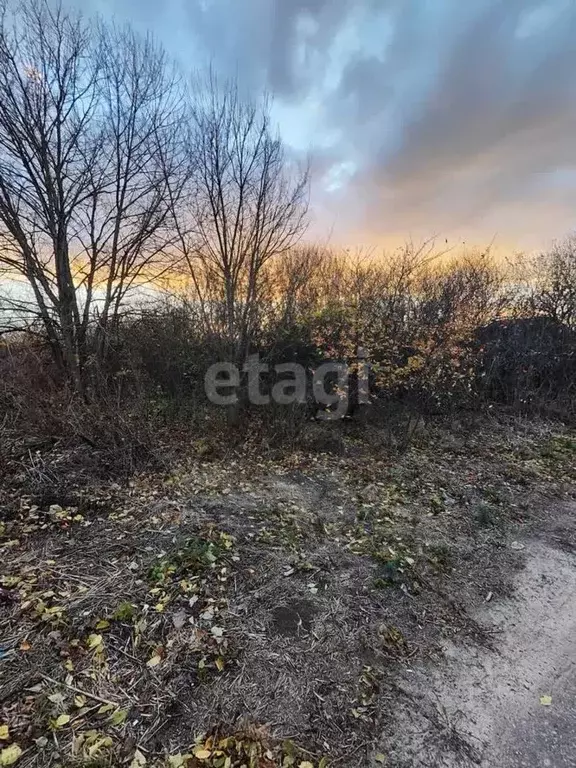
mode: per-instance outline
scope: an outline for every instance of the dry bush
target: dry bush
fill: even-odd
[[[17,431],[31,440],[83,444],[97,452],[106,470],[127,473],[152,461],[170,461],[165,446],[183,441],[189,446],[210,440],[210,451],[230,450],[247,445],[286,450],[312,444],[320,450],[342,451],[344,437],[354,437],[356,426],[341,422],[317,423],[318,406],[312,396],[312,372],[325,360],[345,362],[349,365],[351,390],[348,413],[360,431],[357,436],[393,449],[406,447],[422,430],[423,416],[452,416],[460,409],[478,409],[494,402],[572,419],[576,365],[574,330],[545,314],[529,314],[525,297],[486,252],[449,256],[410,246],[386,259],[377,260],[361,255],[338,254],[318,248],[299,248],[268,264],[264,272],[248,349],[271,367],[261,378],[261,391],[268,394],[278,379],[273,366],[284,362],[300,363],[308,372],[307,400],[293,406],[251,406],[244,390],[232,430],[226,411],[210,404],[204,390],[204,374],[212,363],[227,359],[228,337],[207,326],[197,301],[179,298],[124,316],[108,339],[107,361],[91,364],[87,397],[77,396],[59,379],[45,348],[31,337],[21,337],[4,346],[0,362],[2,377],[3,433]],[[369,352],[371,405],[359,408],[354,376],[360,347]]]
[[[567,326],[549,317],[543,316],[510,318],[493,322],[477,330],[477,393],[485,399],[506,404],[525,412],[535,411],[571,419],[576,415],[576,332]]]
[[[116,386],[109,386],[113,379],[109,376],[106,394],[101,389],[89,399],[81,397],[62,378],[44,345],[28,337],[21,336],[4,345],[0,355],[0,405],[2,409],[3,440],[1,446],[3,454],[30,457],[35,451],[50,447],[88,446],[97,452],[100,468],[118,474],[126,474],[154,458],[152,449],[157,425],[153,405],[134,385],[137,377],[127,384],[123,377],[116,377]]]
[[[572,234],[563,240],[555,243],[549,252],[537,257],[531,267],[536,275],[529,298],[529,306],[533,313],[547,317],[556,323],[576,329],[576,234]]]

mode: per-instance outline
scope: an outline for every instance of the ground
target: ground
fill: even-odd
[[[416,767],[441,766],[460,768],[477,765],[510,768],[569,768],[576,765],[576,666],[575,662],[576,640],[576,503],[548,507],[551,525],[549,529],[515,544],[524,550],[525,565],[517,574],[511,596],[502,600],[490,601],[477,609],[477,618],[482,625],[495,631],[491,646],[445,642],[443,660],[434,665],[419,662],[404,670],[401,684],[406,695],[420,702],[416,709],[404,709],[397,713],[387,733],[388,755],[398,764]],[[566,521],[559,536],[549,534],[558,520]]]
[[[338,453],[302,452],[271,456],[251,450],[220,457],[194,447],[166,470],[148,470],[125,481],[99,476],[76,451],[12,452],[1,493],[0,556],[0,765],[35,766],[242,766],[406,766],[572,766],[573,761],[574,631],[576,452],[576,435],[561,425],[502,417],[421,427],[408,450],[398,454],[369,434],[345,433],[338,438]]]

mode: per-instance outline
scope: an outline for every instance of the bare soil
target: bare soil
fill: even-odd
[[[431,765],[457,768],[476,765],[509,768],[570,768],[576,765],[576,566],[574,551],[576,543],[576,503],[546,508],[547,524],[538,538],[531,537],[510,545],[523,548],[524,566],[517,574],[511,597],[487,602],[476,610],[477,619],[482,626],[496,633],[490,647],[449,642],[443,644],[443,658],[436,664],[418,663],[405,670],[399,683],[406,697],[418,703],[416,707],[399,709],[382,739],[392,765],[422,767]],[[551,524],[564,521],[562,538],[558,537]]]
[[[168,472],[145,472],[124,483],[99,480],[78,468],[75,454],[55,451],[31,461],[15,452],[1,491],[0,724],[9,730],[0,748],[20,750],[17,766],[96,765],[205,766],[317,766],[528,765],[531,754],[565,768],[558,755],[568,748],[570,686],[574,679],[570,642],[574,616],[567,600],[574,587],[574,508],[576,439],[567,429],[544,423],[494,419],[473,425],[430,426],[402,456],[383,449],[375,435],[340,434],[341,453],[296,453],[272,459],[251,453],[206,461],[187,455]],[[551,705],[539,704],[545,694],[553,696]]]

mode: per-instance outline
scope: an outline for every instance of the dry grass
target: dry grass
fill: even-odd
[[[402,457],[372,451],[373,441],[342,436],[344,455],[294,453],[274,461],[254,455],[204,462],[187,457],[168,474],[141,474],[124,485],[91,480],[88,472],[70,476],[70,459],[56,452],[10,461],[2,491],[0,625],[0,724],[9,727],[4,749],[17,744],[22,750],[17,766],[255,766],[367,766],[393,708],[418,706],[396,684],[395,670],[416,658],[434,655],[445,637],[490,643],[490,636],[470,618],[470,610],[489,595],[503,595],[522,556],[508,545],[521,528],[538,524],[539,501],[548,496],[561,497],[574,491],[574,437],[544,423],[492,421],[472,430],[456,423],[450,431],[431,429]]]

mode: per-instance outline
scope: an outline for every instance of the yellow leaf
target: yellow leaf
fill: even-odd
[[[87,641],[87,648],[92,649],[102,645],[102,639],[103,641],[102,635],[98,634],[90,634]]]
[[[170,768],[183,768],[193,756],[193,755],[189,753],[183,754],[179,753],[168,757],[168,764]]]
[[[113,745],[113,740],[109,737],[99,737],[95,731],[89,731],[88,734],[92,734],[92,738],[96,739],[93,744],[90,744],[87,748],[86,752],[89,757],[93,757],[100,753],[104,750],[107,749]]]
[[[223,658],[222,657],[218,657],[215,662],[215,664],[219,672],[222,672],[225,666],[225,662]]]
[[[9,729],[8,725],[4,724],[0,726],[0,740],[7,740],[9,737]]]
[[[0,766],[8,766],[12,765],[19,759],[22,754],[22,750],[18,744],[13,744],[8,747],[0,751]]]
[[[212,754],[210,750],[204,749],[200,749],[196,751],[195,750],[194,755],[195,757],[200,760],[205,760],[210,758]]]
[[[95,627],[98,631],[99,630],[107,629],[110,625],[109,621],[102,619],[96,623]]]
[[[81,708],[85,706],[86,702],[86,697],[82,695],[77,695],[79,696],[75,696],[74,701],[75,706],[79,708]]]
[[[149,667],[154,667],[160,664],[161,662],[161,657],[157,654],[155,654],[148,660],[147,665]]]
[[[64,664],[65,669],[71,672],[74,670],[74,665],[73,663],[69,658]]]
[[[299,764],[299,768],[314,768],[313,764],[311,762],[307,761],[304,761]]]
[[[540,704],[544,706],[550,706],[552,703],[552,697],[549,695],[544,695],[540,697]]]
[[[56,719],[54,723],[55,727],[58,728],[62,727],[70,722],[70,715],[66,714],[60,714]]]

